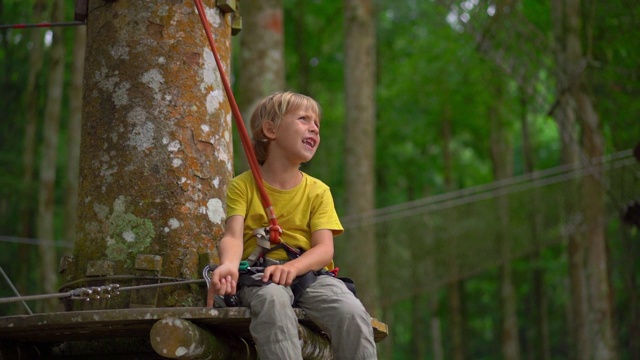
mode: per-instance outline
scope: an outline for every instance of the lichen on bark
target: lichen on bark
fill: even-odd
[[[137,217],[133,213],[127,212],[126,205],[126,199],[123,195],[115,199],[113,211],[107,223],[109,228],[108,235],[106,240],[107,244],[105,252],[109,260],[125,260],[128,266],[135,261],[135,256],[150,245],[155,235],[152,221],[148,219]]]

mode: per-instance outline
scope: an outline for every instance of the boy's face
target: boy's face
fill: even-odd
[[[291,162],[299,164],[310,161],[313,157],[320,143],[320,121],[316,113],[309,107],[301,107],[289,111],[284,115],[279,125],[275,129],[267,127],[265,132],[272,140],[269,152],[270,156],[282,156],[286,158]]]

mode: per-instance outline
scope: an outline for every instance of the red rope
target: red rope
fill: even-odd
[[[280,244],[280,234],[281,230],[278,224],[269,198],[264,187],[262,178],[260,172],[259,164],[256,158],[251,142],[235,99],[216,49],[215,44],[203,6],[202,0],[194,0],[200,19],[202,23],[218,69],[227,97],[229,101],[234,119],[238,128],[245,154],[259,191],[261,196],[262,203],[270,223],[270,243],[275,244]]]

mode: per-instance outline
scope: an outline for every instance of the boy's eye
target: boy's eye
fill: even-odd
[[[319,130],[320,126],[320,122],[314,119],[313,117],[302,116],[297,119],[300,121],[306,122],[309,123],[313,123]]]

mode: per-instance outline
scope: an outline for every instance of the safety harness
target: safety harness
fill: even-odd
[[[284,249],[290,261],[302,255],[302,251],[288,245],[279,238],[283,231],[278,224],[275,213],[263,183],[258,162],[242,117],[219,57],[202,2],[202,0],[194,0],[199,16],[203,26],[217,66],[223,86],[225,90],[249,165],[261,198],[262,203],[270,225],[253,231],[257,241],[257,246],[246,261],[241,262],[239,270],[240,276],[238,283],[238,288],[245,286],[263,286],[270,284],[256,279],[252,276],[264,272],[264,267],[269,266],[266,255],[270,252],[280,248]],[[318,275],[329,275],[337,277],[338,267],[332,271],[322,270],[308,273],[297,277],[291,287],[294,294],[294,305],[307,287],[316,281]],[[213,307],[215,296],[209,275],[217,266],[213,264],[205,267],[203,274],[208,287],[207,306]],[[239,302],[237,296],[225,296],[225,306],[238,306]],[[344,281],[348,288],[355,294],[355,287],[350,279],[340,278]]]
[[[293,248],[282,241],[277,245],[272,247],[268,239],[269,227],[264,227],[254,230],[254,235],[256,238],[257,246],[247,259],[242,261],[239,266],[239,278],[237,284],[238,290],[244,287],[257,287],[269,285],[271,281],[264,282],[260,277],[255,276],[263,273],[266,266],[281,264],[287,262],[274,260],[267,257],[268,253],[281,248],[285,250],[290,261],[302,255],[303,251]],[[316,271],[310,271],[297,277],[293,282],[290,287],[294,296],[293,306],[296,307],[301,296],[308,287],[316,281],[318,276],[330,276],[335,277],[343,281],[348,289],[356,296],[355,284],[352,279],[337,276],[339,268],[336,268],[331,271],[323,269]],[[212,264],[205,267],[203,272],[203,276],[206,280],[208,288],[208,293],[207,306],[211,307],[215,304],[218,307],[232,307],[241,306],[240,301],[237,295],[216,296],[212,289],[209,273],[214,271],[217,265]]]
[[[263,227],[253,230],[253,234],[256,238],[257,245],[254,250],[249,256],[247,260],[250,266],[266,266],[265,259],[266,255],[271,252],[281,248],[285,251],[289,259],[292,260],[299,257],[303,252],[288,245],[284,241],[280,241],[277,245],[273,246],[270,240],[271,227]],[[278,227],[277,231],[282,233],[282,229]]]

